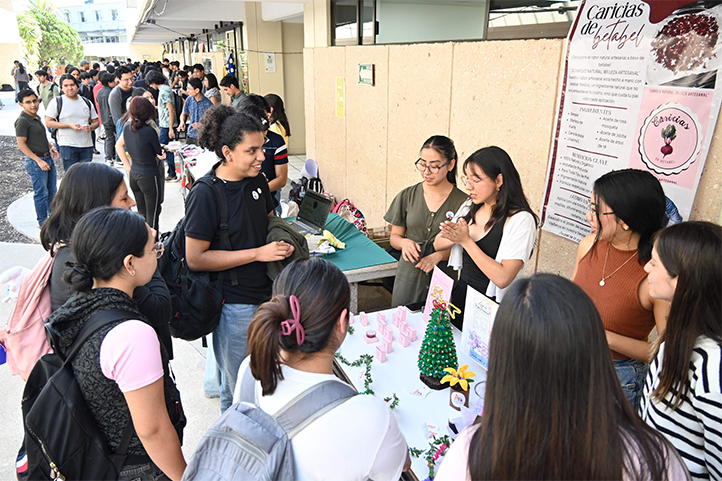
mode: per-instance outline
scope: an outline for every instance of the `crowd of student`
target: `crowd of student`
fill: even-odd
[[[653,174],[633,169],[609,172],[595,181],[587,215],[593,233],[580,242],[572,282],[551,274],[522,275],[535,246],[538,219],[530,206],[512,158],[500,147],[485,147],[468,156],[461,168],[453,140],[437,135],[425,141],[414,164],[422,180],[397,194],[385,215],[400,260],[391,303],[410,306],[424,300],[434,265],[457,277],[450,301],[463,309],[468,286],[501,303],[491,335],[490,358],[483,416],[459,435],[442,464],[437,479],[722,479],[722,226],[703,222],[669,223],[663,189]],[[170,304],[167,286],[155,271],[164,246],[155,242],[164,181],[175,176],[175,163],[160,146],[187,126],[187,140],[216,153],[218,164],[188,194],[185,215],[185,257],[190,269],[222,276],[224,302],[212,346],[220,377],[221,411],[247,396],[242,380],[249,369],[255,381],[252,389],[262,410],[273,415],[310,387],[333,379],[333,357],[348,331],[350,292],[344,276],[332,263],[318,259],[293,261],[272,284],[265,264],[290,258],[295,248],[286,242],[267,242],[268,225],[288,176],[285,138],[291,132],[279,97],[242,94],[235,77],[224,76],[219,85],[231,97],[231,106],[220,104],[217,79],[197,64],[188,72],[173,62],[135,66],[106,66],[91,104],[81,99],[73,67],[60,79],[62,110],[76,116],[65,123],[46,76],[37,93],[24,89],[17,95],[25,110],[15,126],[31,177],[51,171],[54,149],[37,114],[39,96],[48,91],[47,126],[58,129],[58,142],[67,173],[55,197],[49,184],[43,202],[36,201],[43,245],[56,256],[50,287],[54,311],[48,321],[69,347],[82,324],[96,312],[119,307],[134,314],[95,333],[72,364],[93,414],[112,448],[117,447],[129,420],[133,420],[132,458],[123,469],[120,479],[180,479],[187,465],[179,447],[184,420],[179,397],[166,367],[173,354],[168,324]],[[292,439],[296,476],[301,479],[396,479],[410,464],[406,442],[389,407],[373,396],[355,396],[317,419]],[[89,134],[98,125],[95,103],[104,127],[108,164],[119,157],[128,174],[134,202],[119,171],[112,166],[84,162]],[[226,198],[227,222],[222,226],[215,186]],[[118,135],[115,153],[108,156],[108,136]],[[457,187],[458,169],[467,194]],[[174,96],[187,96],[181,108]],[[655,326],[659,337],[648,341]],[[464,316],[453,320],[461,329]]]

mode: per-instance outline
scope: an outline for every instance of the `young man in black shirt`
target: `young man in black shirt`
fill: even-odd
[[[222,272],[224,304],[219,324],[213,335],[213,345],[216,361],[221,372],[221,410],[225,411],[231,405],[239,366],[246,355],[247,329],[259,305],[270,298],[272,284],[266,272],[266,263],[285,259],[293,253],[293,246],[283,242],[266,243],[268,217],[273,215],[273,202],[265,178],[259,175],[264,158],[263,149],[264,140],[263,128],[257,120],[230,107],[221,105],[213,108],[201,119],[202,129],[198,141],[201,146],[215,152],[221,160],[208,175],[215,176],[222,187],[227,205],[229,234],[231,249],[223,248],[220,232],[220,220],[214,188],[197,181],[186,200],[185,232],[186,236],[186,258],[189,268],[195,271]]]

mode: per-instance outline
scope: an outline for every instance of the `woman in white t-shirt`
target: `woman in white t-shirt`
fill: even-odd
[[[248,329],[248,350],[251,354],[241,364],[233,402],[238,402],[241,397],[242,378],[249,367],[256,381],[255,385],[259,408],[271,415],[313,385],[330,380],[340,381],[333,373],[334,354],[343,342],[348,328],[350,290],[347,279],[335,265],[318,257],[295,261],[285,268],[274,282],[272,299],[259,307]],[[408,469],[410,462],[407,445],[393,414],[384,401],[371,395],[356,395],[324,414],[292,438],[296,480],[398,480],[402,470]]]
[[[686,480],[689,476],[679,455],[664,437],[644,424],[626,400],[609,355],[604,328],[594,304],[581,288],[564,278],[549,274],[538,274],[514,282],[508,290],[497,312],[491,336],[489,366],[482,418],[459,435],[442,462],[435,481],[540,479],[619,480]]]

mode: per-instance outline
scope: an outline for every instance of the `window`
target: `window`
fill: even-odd
[[[101,15],[101,11],[97,10],[96,12],[95,10],[95,17],[96,21],[101,21],[102,19]]]
[[[118,19],[118,10],[116,9],[112,9],[111,12],[111,16],[113,21],[117,21]]]
[[[71,21],[71,17],[70,12],[66,11],[64,13],[66,23],[68,23],[68,25]]]
[[[331,0],[332,27],[332,45],[350,45],[375,44],[375,28],[376,0]],[[362,28],[359,31],[359,22]]]
[[[85,12],[79,12],[80,23],[81,22],[86,22]]]
[[[496,0],[491,3],[486,39],[556,38],[562,38],[566,37],[582,0],[555,1],[551,0],[544,2],[530,0],[513,2]]]

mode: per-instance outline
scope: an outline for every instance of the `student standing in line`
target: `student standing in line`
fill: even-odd
[[[46,112],[46,125],[52,129],[57,129],[57,140],[65,171],[74,164],[80,162],[92,162],[93,146],[91,134],[99,125],[98,116],[92,103],[78,94],[78,81],[70,75],[66,74],[59,79],[64,96],[54,98],[50,103]],[[62,102],[62,108],[58,109],[58,101]]]
[[[128,457],[118,476],[119,480],[181,480],[186,465],[180,445],[185,421],[178,391],[170,372],[168,357],[151,324],[132,297],[135,290],[150,281],[157,268],[157,260],[163,253],[163,244],[156,242],[156,234],[136,212],[113,207],[100,207],[84,215],[75,226],[70,242],[75,260],[63,278],[78,293],[51,314],[47,322],[58,340],[55,348],[65,354],[76,338],[78,331],[91,316],[109,309],[120,309],[129,313],[128,318],[113,322],[91,334],[71,362],[79,388],[98,427],[106,439],[111,452],[115,452],[121,444],[127,426],[131,423],[134,431],[128,449]]]
[[[157,231],[162,202],[164,198],[164,180],[158,163],[166,158],[161,146],[157,132],[147,123],[157,117],[157,111],[148,99],[141,97],[136,97],[131,100],[129,111],[129,122],[125,123],[122,134],[116,144],[116,151],[122,162],[129,177],[130,185],[137,203],[138,212],[144,217],[151,228]],[[126,154],[126,149],[131,158],[132,163]]]
[[[189,269],[214,273],[223,272],[223,295],[225,300],[219,324],[213,334],[214,355],[221,372],[221,410],[225,411],[231,404],[239,367],[246,354],[247,329],[258,306],[269,298],[271,293],[271,282],[266,272],[266,263],[285,259],[293,253],[293,247],[284,242],[266,243],[268,217],[272,215],[273,203],[266,180],[260,174],[263,160],[264,128],[256,119],[227,106],[220,105],[209,110],[200,123],[199,145],[216,153],[219,163],[206,175],[218,178],[224,191],[227,205],[229,233],[232,250],[223,249],[220,234],[220,220],[215,192],[211,186],[197,182],[191,190],[186,201],[185,229],[186,233],[186,257]]]
[[[393,286],[392,306],[407,305],[421,302],[426,298],[433,268],[449,258],[449,249],[437,251],[434,247],[434,241],[438,232],[438,224],[446,218],[447,212],[456,212],[468,196],[456,187],[456,177],[458,157],[453,141],[446,136],[433,136],[425,141],[414,165],[420,173],[422,181],[401,191],[393,200],[384,218],[391,226],[390,245],[402,252]],[[446,265],[440,266],[451,277],[454,273]]]
[[[13,70],[14,74],[13,74],[17,87],[17,93],[28,88],[28,85],[30,80],[29,73],[21,62],[17,62],[17,67]],[[19,102],[16,94],[16,103]]]
[[[212,73],[208,73],[203,80],[205,90],[204,96],[212,102],[214,106],[221,103],[221,96],[216,76]]]
[[[651,297],[643,265],[650,260],[654,233],[663,227],[665,221],[666,199],[660,183],[650,172],[632,169],[608,172],[595,181],[590,204],[586,217],[591,226],[592,233],[580,241],[572,280],[583,289],[595,303],[603,321],[611,354],[623,389],[633,409],[637,410],[652,354],[652,347],[647,338],[655,326],[660,334],[665,330],[669,302]]]
[[[202,93],[206,93],[206,87],[204,83],[205,73],[205,67],[199,63],[192,66],[190,77],[200,79],[202,86]]]
[[[164,75],[159,72],[153,70],[147,73],[146,83],[151,87],[158,90],[158,125],[160,129],[159,141],[163,145],[167,145],[171,140],[175,138],[174,127],[176,117],[175,106],[175,95],[167,84],[167,80]],[[167,165],[167,175],[164,181],[173,181],[177,180],[174,154],[170,151],[166,151],[165,156],[165,161]]]
[[[43,107],[46,111],[50,101],[61,94],[60,89],[57,85],[49,80],[47,72],[43,70],[36,71],[36,76],[39,82],[38,93],[42,101]]]
[[[41,227],[50,214],[52,202],[56,192],[56,169],[53,158],[58,159],[59,154],[54,145],[48,142],[46,129],[37,114],[40,100],[32,90],[26,89],[20,92],[17,97],[23,110],[15,122],[15,129],[18,146],[25,156],[25,168],[30,176],[34,193],[33,197],[37,221]]]
[[[238,80],[235,76],[229,75],[225,75],[221,81],[220,86],[223,91],[231,98],[231,106],[238,109],[241,105],[246,95],[243,91],[239,89],[239,84]]]
[[[631,481],[654,480],[681,481],[690,478],[676,450],[661,435],[643,423],[625,400],[609,356],[602,323],[594,304],[582,289],[562,277],[549,274],[538,274],[514,282],[508,289],[498,309],[492,330],[487,381],[482,415],[458,436],[441,464],[435,481],[560,479],[579,480],[616,480]]]
[[[350,291],[348,282],[341,270],[330,262],[319,258],[295,260],[275,279],[272,299],[260,306],[249,328],[249,355],[239,369],[234,401],[241,400],[242,381],[249,368],[256,381],[253,385],[260,409],[272,415],[301,393],[317,384],[330,381],[341,382],[333,373],[334,354],[343,342],[348,330]],[[381,399],[374,396],[356,395],[325,413],[291,439],[295,472],[298,479],[395,480],[411,465],[407,445],[391,410]]]
[[[278,134],[283,138],[284,142],[288,145],[288,138],[291,134],[290,127],[284,106],[283,100],[277,94],[268,94],[264,97],[269,105],[271,110],[270,121],[271,123],[270,130]]]
[[[461,329],[468,285],[500,303],[506,289],[517,277],[521,277],[526,263],[530,257],[536,238],[537,217],[533,212],[524,193],[520,177],[509,155],[500,147],[492,146],[475,151],[464,163],[465,183],[472,203],[468,212],[456,223],[449,221],[444,222],[434,244],[437,250],[447,249],[455,243],[463,248],[461,273],[453,288],[451,302],[463,311],[452,322]]]
[[[657,352],[646,380],[640,411],[643,419],[651,426],[666,436],[682,455],[693,479],[722,479],[722,322],[720,316],[722,312],[722,227],[708,222],[685,222],[668,227],[657,234],[650,261],[645,265],[650,296],[671,302],[666,328],[655,344]]]
[[[91,104],[95,105],[95,99],[93,93],[92,77],[90,72],[83,71],[80,75],[80,79],[79,94],[80,95],[88,99],[91,103]],[[91,133],[91,137],[93,148],[93,154],[101,154],[96,148],[96,134],[94,129]],[[97,113],[97,107],[96,110]]]
[[[205,97],[202,90],[202,81],[196,78],[191,78],[188,82],[188,86],[187,91],[189,96],[185,101],[180,120],[179,130],[184,131],[187,127],[188,134],[187,143],[192,144],[196,143],[198,134],[197,130],[200,121],[206,111],[214,105]],[[186,127],[186,120],[190,118],[190,126]]]
[[[120,161],[116,154],[115,148],[116,138],[116,128],[111,111],[109,103],[109,96],[117,84],[117,79],[113,74],[106,72],[101,72],[100,79],[101,88],[98,92],[96,98],[100,120],[103,124],[105,135],[104,145],[105,149],[105,163],[110,166]]]
[[[108,99],[113,123],[114,123],[117,137],[119,137],[122,132],[121,120],[127,109],[126,105],[133,92],[133,74],[131,69],[127,67],[119,67],[114,74],[117,80],[117,84],[111,92]]]

